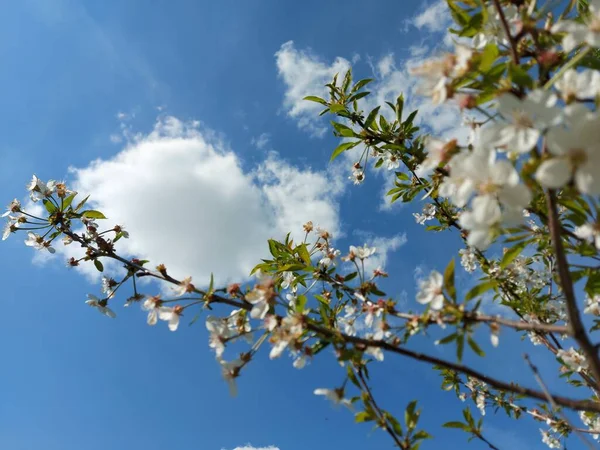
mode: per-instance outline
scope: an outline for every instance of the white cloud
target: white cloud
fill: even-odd
[[[367,273],[370,273],[377,268],[380,267],[385,269],[389,254],[395,251],[407,242],[407,238],[405,233],[401,233],[390,238],[382,237],[376,237],[370,241],[370,245],[377,248],[377,250],[375,254],[365,261],[365,269]]]
[[[293,41],[288,41],[275,53],[277,69],[286,86],[286,91],[283,103],[283,107],[288,115],[296,120],[299,128],[306,130],[313,136],[322,136],[328,129],[318,117],[318,112],[323,109],[319,104],[303,100],[304,97],[311,95],[326,97],[327,92],[324,85],[332,80],[333,76],[337,73],[343,75],[350,67],[350,62],[344,58],[338,57],[330,64],[322,61],[309,50],[296,50]]]
[[[339,232],[339,218],[336,197],[342,190],[339,184],[330,189],[330,174],[292,167],[273,153],[261,164],[250,171],[243,171],[238,156],[213,132],[201,128],[198,122],[186,123],[170,116],[159,120],[151,133],[139,136],[113,158],[95,161],[85,168],[72,168],[75,189],[82,194],[90,194],[93,205],[107,216],[106,226],[110,227],[117,223],[125,225],[131,234],[130,240],[122,239],[117,244],[117,249],[124,254],[151,259],[152,264],[164,263],[172,274],[179,277],[192,275],[198,284],[207,282],[212,271],[219,283],[245,280],[252,267],[268,254],[266,239],[271,238],[282,239],[288,231],[302,235],[302,224],[310,219],[335,233]],[[68,246],[61,256],[69,256],[77,247]]]
[[[380,267],[385,269],[389,255],[405,244],[407,241],[407,237],[405,233],[398,234],[391,237],[375,236],[367,232],[360,230],[355,230],[354,235],[356,235],[358,239],[354,240],[353,245],[358,246],[362,246],[364,244],[370,247],[376,247],[376,253],[365,260],[365,273],[370,275],[376,268]]]
[[[451,22],[451,17],[449,13],[448,6],[445,0],[439,0],[437,2],[427,6],[416,16],[410,21],[417,29],[424,29],[430,32],[442,32],[447,30]]]
[[[272,446],[272,445],[265,447],[253,447],[253,446],[249,444],[244,446],[235,448],[232,450],[280,450],[279,447]]]
[[[395,69],[394,64],[394,54],[388,54],[379,60],[377,65],[378,71],[381,77],[386,77]]]
[[[259,137],[253,138],[252,137],[251,144],[254,145],[258,150],[266,149],[270,141],[270,134],[268,133],[263,133],[258,136]]]

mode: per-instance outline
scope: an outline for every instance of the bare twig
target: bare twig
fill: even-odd
[[[579,432],[572,424],[564,413],[562,413],[560,409],[554,400],[547,387],[543,381],[540,374],[538,369],[531,361],[528,355],[524,354],[523,356],[533,373],[534,377],[540,386],[555,413],[559,415],[566,423],[569,427],[582,441],[588,448],[594,450],[595,448],[582,433]]]

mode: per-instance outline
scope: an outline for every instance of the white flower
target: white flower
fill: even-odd
[[[477,267],[477,259],[474,251],[470,248],[469,248],[459,250],[459,254],[461,257],[461,264],[465,271],[471,273],[475,271]]]
[[[219,364],[220,362],[223,377],[228,384],[231,397],[237,395],[237,387],[235,382],[235,378],[239,376],[240,369],[244,366],[244,362],[240,359],[232,360],[234,361],[226,361],[218,358]]]
[[[422,304],[429,304],[432,310],[441,310],[444,304],[443,287],[443,277],[438,271],[432,271],[428,278],[419,282],[419,291],[416,298],[417,301]]]
[[[386,166],[388,170],[394,170],[400,167],[400,162],[398,158],[393,154],[392,153],[388,153],[387,155],[386,153],[385,160]]]
[[[561,446],[560,442],[555,436],[551,434],[547,431],[540,429],[540,431],[542,435],[542,442],[548,446],[549,448],[553,448],[557,449],[561,448]]]
[[[113,318],[117,316],[111,309],[107,307],[107,302],[105,298],[105,300],[101,300],[93,294],[87,294],[88,299],[85,303],[92,307],[96,308],[100,313],[108,317]]]
[[[595,440],[598,440],[600,431],[600,416],[596,415],[593,415],[593,413],[583,412],[585,411],[580,411],[579,416],[583,423],[588,427],[590,431],[597,432],[597,433],[592,435]]]
[[[147,298],[142,304],[141,306],[144,311],[148,311],[147,324],[152,326],[156,324],[158,317],[158,313],[162,305],[162,301],[159,296],[153,296]]]
[[[163,307],[159,308],[158,313],[158,317],[160,320],[167,321],[169,330],[176,331],[179,325],[181,312],[183,307],[177,306],[175,307]]]
[[[281,287],[282,289],[286,289],[290,288],[291,285],[295,279],[294,273],[289,271],[286,271],[282,273],[282,278]]]
[[[353,170],[352,174],[349,178],[355,185],[359,185],[363,182],[365,178],[365,174],[363,170],[361,169],[356,169],[354,170]]]
[[[4,227],[2,236],[2,240],[6,240],[10,235],[10,234],[15,233],[18,229],[21,223],[17,217],[9,216],[10,220],[6,223]]]
[[[114,279],[110,278],[104,276],[103,278],[102,276],[102,292],[106,294],[109,299],[115,296],[115,292],[114,288],[117,286],[117,283]]]
[[[589,16],[582,15],[583,23],[576,22],[571,20],[561,20],[554,25],[551,30],[554,33],[566,33],[562,40],[562,44],[565,51],[569,52],[576,48],[579,44],[585,43],[592,47],[600,47],[600,0],[590,0],[589,5]]]
[[[467,242],[468,245],[484,251],[490,245],[493,239],[493,227],[499,223],[502,215],[498,202],[490,195],[476,197],[473,201],[473,210],[463,212],[460,216],[458,221],[461,227],[468,231]]]
[[[10,214],[17,213],[21,211],[21,203],[16,199],[14,199],[7,207],[7,212],[3,213],[1,217],[6,217],[10,215]]]
[[[357,258],[363,260],[368,258],[376,252],[376,247],[369,247],[365,244],[363,245],[365,246],[361,247],[350,246],[349,251],[350,255],[352,255]],[[347,258],[350,259],[354,259],[352,258]]]
[[[325,255],[319,262],[319,264],[327,268],[330,266],[335,266],[335,259],[340,255],[340,251],[335,249],[331,247],[328,248],[324,250],[323,249],[324,256]]]
[[[257,319],[264,319],[269,309],[269,299],[267,289],[260,285],[258,285],[244,297],[247,301],[253,305],[252,309],[250,314],[252,318]]]
[[[486,397],[484,391],[479,391],[476,397],[476,405],[482,415],[485,416]]]
[[[426,221],[433,220],[438,209],[432,204],[425,204],[422,210],[422,214],[418,213],[413,213],[413,217],[414,216],[417,223],[421,225],[424,225]]]
[[[178,296],[179,297],[184,295],[188,293],[193,293],[195,289],[195,286],[191,283],[192,277],[186,277],[173,289],[174,291],[174,295]]]
[[[32,179],[28,185],[27,184],[27,189],[30,193],[30,197],[33,202],[36,202],[44,198],[49,197],[55,192],[56,188],[56,183],[54,180],[50,180],[46,183],[45,183],[34,175],[33,175]]]
[[[434,104],[439,104],[445,102],[453,93],[451,85],[453,79],[464,75],[468,70],[473,56],[473,52],[471,48],[457,44],[454,54],[446,54],[440,58],[436,58],[425,61],[422,65],[411,69],[411,73],[421,77],[422,81],[418,87],[417,93],[431,97]]]
[[[568,350],[558,350],[556,356],[561,359],[564,363],[569,369],[574,371],[579,372],[587,368],[587,363],[584,357],[580,354],[572,347]]]
[[[424,175],[437,168],[442,162],[446,162],[449,158],[449,154],[457,148],[457,140],[446,141],[429,137],[426,139],[424,144],[427,155],[425,159],[419,166],[416,173],[420,176]]]
[[[592,224],[594,223],[588,223],[581,226],[575,228],[574,233],[577,237],[594,243],[595,247],[600,250],[600,223]]]
[[[483,26],[482,30],[473,37],[472,44],[475,49],[482,49],[487,45],[491,43],[497,45],[509,46],[509,43],[505,31],[498,12],[493,5],[488,6],[487,19]],[[510,6],[503,8],[504,15],[511,26],[518,17],[518,12],[514,5],[510,5]]]
[[[598,94],[600,90],[600,74],[595,70],[584,70],[579,72],[574,69],[568,69],[554,85],[559,90],[561,98],[566,102],[570,103],[575,100],[594,99]]]
[[[28,232],[28,238],[25,242],[26,245],[34,248],[37,250],[42,250],[46,249],[50,253],[55,253],[55,249],[51,246],[50,242],[44,240],[41,236],[37,234],[32,232]]]
[[[584,311],[585,314],[591,314],[595,316],[600,316],[600,295],[594,295],[596,296],[586,298],[586,305]]]
[[[560,118],[560,111],[555,106],[557,99],[555,95],[547,91],[536,90],[531,92],[525,99],[521,99],[510,93],[502,94],[497,100],[497,110],[509,123],[497,123],[491,127],[497,134],[496,145],[505,147],[508,152],[526,153],[537,145],[543,130],[549,126],[557,123]]]
[[[600,195],[600,127],[598,127],[598,120],[587,120],[583,119],[569,129],[559,128],[552,128],[547,135],[547,148],[554,157],[546,160],[541,163],[536,173],[536,179],[545,187],[555,189],[564,186],[573,178],[576,186],[581,193],[591,195]]]
[[[336,405],[340,404],[344,406],[353,411],[352,402],[344,397],[344,391],[341,389],[332,389],[319,388],[314,390],[314,395],[322,395],[331,401]]]

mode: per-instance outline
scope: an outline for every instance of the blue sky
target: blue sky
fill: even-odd
[[[335,70],[353,65],[358,76],[376,76],[375,95],[392,100],[401,90],[409,90],[409,105],[423,107],[423,123],[438,134],[448,135],[460,121],[452,107],[436,110],[410,94],[415,82],[405,69],[442,43],[447,18],[417,1],[321,1],[287,2],[272,0],[229,1],[114,1],[24,0],[5,5],[0,20],[0,53],[4,69],[0,73],[2,92],[0,190],[8,201],[23,194],[23,187],[33,172],[42,178],[65,178],[93,197],[112,220],[124,221],[133,235],[125,250],[167,263],[179,275],[207,281],[212,270],[221,282],[241,279],[264,254],[266,237],[282,237],[286,231],[298,232],[301,224],[309,219],[335,230],[342,251],[350,244],[375,243],[391,276],[386,286],[389,294],[413,303],[416,267],[442,270],[460,243],[456,236],[426,234],[411,216],[419,207],[382,207],[382,194],[389,177],[368,174],[368,184],[354,188],[347,180],[351,160],[332,165],[326,163],[337,142],[299,99],[319,89]],[[231,398],[208,346],[202,323],[171,333],[164,327],[148,328],[141,311],[118,309],[118,320],[107,320],[85,306],[85,293],[99,291],[92,271],[79,274],[64,267],[64,255],[50,261],[33,256],[16,235],[1,245],[4,313],[0,319],[4,361],[0,382],[4,388],[0,411],[0,447],[13,450],[128,449],[232,449],[249,444],[286,450],[391,448],[386,434],[353,423],[352,415],[311,394],[315,387],[337,387],[344,375],[332,358],[320,358],[300,372],[292,368],[288,357],[272,362],[262,354],[239,379],[239,397]],[[389,357],[374,377],[388,409],[400,413],[411,399],[421,399],[423,425],[437,438],[421,448],[463,448],[467,436],[438,426],[459,416],[462,405],[450,394],[440,394],[438,376],[427,366]],[[535,423],[507,422],[500,415],[485,428],[488,438],[507,448],[543,448]],[[498,368],[523,380],[521,360],[500,349],[478,366],[490,370]],[[191,166],[202,170],[202,182],[194,185]],[[501,345],[508,350],[518,337],[508,335]]]

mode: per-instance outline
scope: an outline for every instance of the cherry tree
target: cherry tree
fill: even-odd
[[[394,172],[394,187],[388,192],[391,202],[424,202],[423,211],[414,218],[431,233],[458,233],[464,245],[452,260],[443,269],[431,271],[420,281],[416,298],[404,305],[381,290],[381,280],[389,275],[381,267],[369,272],[365,263],[378,249],[352,245],[346,252],[334,247],[333,235],[309,222],[304,225],[302,240],[268,240],[269,258],[255,265],[253,282],[220,287],[210,280],[206,289],[195,286],[191,277],[180,278],[163,265],[120,255],[117,242],[130,236],[121,225],[103,227],[106,217],[99,211],[86,208],[88,197],[81,200],[64,183],[33,178],[27,187],[31,202],[43,204],[45,213],[37,216],[16,198],[7,208],[3,239],[25,231],[27,246],[53,253],[56,245],[80,245],[82,255],[69,259],[68,265],[92,264],[102,273],[107,259],[119,262],[123,268],[122,276],[102,278],[102,298],[89,294],[86,304],[112,319],[118,306],[139,304],[150,326],[165,323],[172,332],[177,330],[184,312],[193,311],[204,320],[210,336],[209,345],[231,390],[258,351],[267,351],[271,360],[289,353],[297,370],[314,358],[335,357],[342,368],[343,379],[327,387],[315,386],[314,394],[351,409],[356,422],[368,422],[387,433],[399,449],[416,449],[436,431],[420,429],[418,401],[407,404],[402,421],[374,395],[370,375],[390,358],[407,358],[429,364],[439,373],[442,389],[454,394],[463,413],[442,426],[463,431],[492,448],[498,448],[484,435],[483,420],[486,410],[531,423],[549,448],[560,448],[571,441],[594,449],[600,432],[600,360],[595,335],[600,326],[600,120],[596,108],[600,98],[600,0],[565,1],[558,5],[530,0],[446,0],[453,22],[454,51],[434,57],[412,71],[421,79],[420,92],[436,103],[455,102],[470,119],[465,141],[429,135],[416,125],[417,111],[405,111],[404,97],[371,109],[367,78],[354,82],[351,71],[335,77],[327,86],[328,98],[309,96],[305,100],[323,105],[321,114],[333,117],[333,133],[341,139],[331,158],[349,157],[349,178],[356,184],[368,182],[370,170],[389,170]],[[496,347],[506,332],[522,335],[523,368],[531,375],[528,386],[462,363],[466,351],[484,358],[481,341],[486,338]],[[427,353],[413,350],[412,340],[429,334],[441,337],[430,345],[453,347],[456,357],[444,360],[433,350]],[[529,355],[534,349],[547,351],[555,363],[546,374],[539,370]],[[145,277],[172,286],[171,291],[143,292],[150,285],[135,283]],[[456,270],[464,270],[474,281],[464,293],[455,286]],[[485,299],[504,305],[510,315],[486,314]],[[551,392],[545,380],[559,375],[568,389]]]

